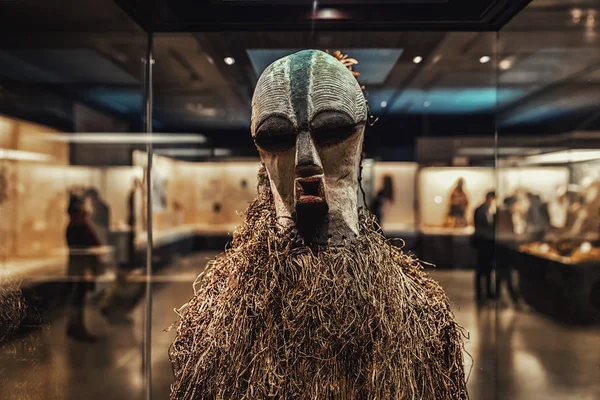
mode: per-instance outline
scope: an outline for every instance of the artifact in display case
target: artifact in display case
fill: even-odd
[[[259,163],[255,161],[190,162],[154,155],[153,159],[162,171],[158,178],[153,176],[153,180],[158,179],[162,182],[159,189],[153,187],[153,194],[160,196],[158,200],[152,197],[157,209],[153,211],[154,232],[166,240],[170,237],[200,235],[200,236],[229,235],[242,221],[240,214],[256,196],[256,185],[250,182],[255,181]],[[136,195],[137,212],[142,221],[140,228],[145,230],[145,191]],[[140,169],[146,165],[147,154],[135,151],[134,162]]]
[[[571,264],[592,260],[598,253],[598,241],[600,237],[600,178],[594,167],[600,166],[596,160],[590,160],[586,162],[572,163],[566,151],[564,159],[555,157],[548,158],[557,152],[527,157],[517,161],[523,166],[502,168],[499,172],[500,189],[507,194],[498,220],[500,237],[505,239],[512,234],[512,240],[522,251]],[[531,166],[532,160],[550,160],[559,165]]]
[[[252,133],[264,167],[259,171],[258,196],[248,209],[244,223],[236,230],[231,248],[216,258],[198,279],[192,299],[178,311],[180,321],[170,354],[175,376],[171,399],[224,398],[306,398],[467,399],[461,337],[442,288],[424,273],[419,262],[392,245],[376,230],[373,216],[357,206],[361,153],[367,116],[366,100],[354,75],[337,60],[321,51],[305,50],[275,61],[260,75],[252,102]]]
[[[463,228],[468,225],[466,215],[466,211],[469,204],[469,199],[464,188],[464,178],[461,177],[457,180],[456,184],[449,197],[449,209],[445,225],[450,228]]]
[[[476,207],[485,201],[486,193],[494,189],[494,178],[495,174],[493,168],[479,167],[423,167],[419,172],[419,194],[420,228],[423,233],[428,234],[469,235],[473,233],[473,215]]]
[[[550,227],[538,241],[522,244],[519,249],[530,253],[559,260],[566,263],[581,263],[600,260],[600,182],[595,182],[569,195],[564,189],[560,188],[552,206],[548,208]]]

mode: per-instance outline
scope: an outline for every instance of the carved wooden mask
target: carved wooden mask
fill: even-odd
[[[366,102],[360,86],[351,72],[332,56],[317,50],[304,50],[276,61],[264,70],[258,81],[252,101],[252,134],[269,177],[279,223],[286,227],[294,224],[307,242],[338,243],[358,235],[358,219],[357,200],[359,167],[367,113]]]

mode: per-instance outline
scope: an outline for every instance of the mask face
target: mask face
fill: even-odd
[[[323,243],[339,242],[358,236],[358,220],[357,199],[359,166],[367,112],[365,99],[358,83],[352,74],[335,58],[323,52],[315,50],[307,50],[290,55],[271,64],[262,74],[257,84],[252,103],[252,134],[269,177],[279,223],[285,227],[295,225],[305,241]]]

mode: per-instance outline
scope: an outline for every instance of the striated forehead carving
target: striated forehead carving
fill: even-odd
[[[251,130],[253,137],[258,126],[267,118],[271,116],[279,116],[287,118],[295,127],[306,128],[315,115],[323,111],[333,110],[345,113],[356,123],[366,121],[367,115],[366,101],[359,85],[352,73],[338,60],[326,53],[318,50],[304,50],[277,60],[265,69],[258,81],[252,101],[252,111]]]

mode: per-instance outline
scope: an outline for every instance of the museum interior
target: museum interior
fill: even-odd
[[[275,61],[305,49],[323,50],[352,72],[368,104],[356,192],[352,203],[371,212],[390,245],[420,260],[423,269],[444,289],[462,336],[466,387],[472,400],[600,399],[600,39],[600,0],[469,1],[465,0],[277,0],[143,1],[133,0],[9,0],[0,2],[0,399],[171,399],[238,398],[197,393],[189,397],[175,395],[172,350],[183,306],[200,292],[216,257],[249,236],[241,227],[247,209],[261,193],[261,163],[272,163],[254,132],[253,95],[262,73]],[[271,93],[271,108],[286,103]],[[333,103],[340,87],[328,86]]]

